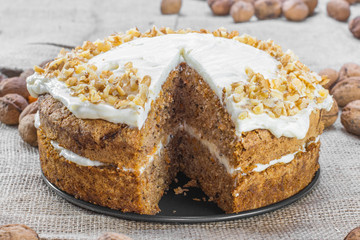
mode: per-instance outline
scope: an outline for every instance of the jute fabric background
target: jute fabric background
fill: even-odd
[[[320,182],[311,193],[292,205],[268,214],[241,220],[201,224],[165,224],[128,221],[107,216],[82,209],[67,202],[56,195],[41,180],[38,150],[22,142],[16,128],[0,124],[0,224],[23,223],[35,229],[43,239],[95,239],[103,232],[111,231],[124,233],[135,239],[341,239],[352,229],[360,224],[360,138],[347,133],[339,122],[325,132],[321,137],[321,153],[320,157],[321,171]],[[163,16],[159,12],[160,1],[132,0],[103,1],[87,0],[75,1],[1,1],[0,8],[0,68],[10,68],[25,69],[55,56],[60,49],[57,45],[77,46],[85,40],[94,40],[135,26],[144,31],[153,25],[177,28],[205,28],[213,30],[221,26],[244,33],[248,33],[262,39],[271,38],[285,49],[291,48],[307,66],[316,71],[326,67],[340,68],[343,63],[352,61],[360,63],[360,41],[353,38],[347,28],[347,24],[334,21],[326,16],[326,1],[321,0],[314,16],[301,23],[294,23],[281,19],[262,21],[253,21],[242,24],[233,24],[230,17],[213,17],[205,1],[197,0],[184,0],[181,15]],[[352,8],[352,17],[360,14],[359,5]]]

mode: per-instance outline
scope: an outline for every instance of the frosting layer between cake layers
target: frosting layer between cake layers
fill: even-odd
[[[255,73],[259,73],[267,79],[274,79],[278,77],[278,67],[280,63],[266,52],[232,39],[215,37],[211,34],[189,33],[185,34],[171,34],[150,38],[139,38],[128,42],[90,59],[88,63],[97,66],[97,74],[107,70],[113,71],[115,76],[120,76],[125,73],[124,65],[130,61],[138,70],[138,74],[141,78],[148,74],[151,78],[148,96],[144,107],[136,105],[126,108],[117,109],[111,105],[106,103],[93,104],[88,101],[82,101],[77,97],[71,96],[71,91],[64,83],[55,78],[48,78],[42,75],[35,74],[27,79],[29,92],[36,97],[41,94],[49,93],[56,99],[60,101],[78,118],[95,119],[102,119],[116,123],[122,123],[141,129],[145,122],[151,107],[151,102],[155,100],[159,94],[162,85],[171,71],[184,61],[199,73],[223,103],[234,123],[237,135],[241,136],[242,132],[251,131],[255,129],[267,129],[277,137],[284,136],[289,137],[304,138],[309,128],[309,119],[311,112],[315,109],[331,109],[332,101],[330,95],[320,104],[313,101],[305,108],[293,116],[281,116],[277,118],[270,117],[267,113],[257,114],[250,112],[248,118],[240,119],[239,115],[245,111],[244,105],[249,104],[250,99],[245,99],[240,102],[235,102],[233,95],[223,98],[223,89],[236,82],[248,83],[248,77],[246,73],[247,68],[252,69]],[[315,95],[323,87],[316,86]]]
[[[235,168],[231,166],[228,158],[222,154],[216,145],[202,138],[201,134],[193,128],[186,124],[181,125],[179,129],[184,131],[199,141],[205,146],[214,157],[216,157],[217,161],[223,165],[227,172],[231,175],[238,173],[242,175],[247,175],[248,173],[244,173],[241,167]],[[59,155],[63,157],[67,160],[81,166],[89,166],[94,167],[105,166],[106,164],[95,160],[91,160],[87,158],[81,156],[71,151],[60,146],[58,142],[50,140],[50,142],[53,147],[58,153]],[[265,164],[254,164],[257,166],[249,172],[260,172],[264,171],[268,168],[275,165],[280,163],[285,164],[289,163],[294,159],[296,154],[300,152],[306,152],[305,148],[312,143],[317,143],[319,140],[319,135],[315,140],[304,144],[299,150],[293,153],[287,154],[277,159],[272,160]],[[137,171],[141,174],[145,171],[148,166],[154,161],[155,156],[160,156],[164,148],[170,141],[170,136],[168,136],[165,143],[161,141],[158,144],[154,153],[147,156],[148,160],[145,164],[138,169],[135,169],[122,167],[122,171],[131,171],[129,172]],[[39,112],[37,112],[35,116],[35,127],[39,128],[41,124],[40,123]]]

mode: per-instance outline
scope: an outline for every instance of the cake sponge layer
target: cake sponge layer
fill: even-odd
[[[76,198],[99,205],[108,207],[114,209],[119,209],[124,212],[136,212],[142,214],[155,214],[160,211],[158,203],[179,169],[174,163],[170,161],[169,151],[165,147],[159,156],[154,156],[154,159],[143,172],[137,171],[127,171],[110,164],[105,164],[101,166],[82,166],[72,162],[59,155],[59,153],[52,145],[41,129],[39,129],[38,134],[39,148],[41,167],[44,174],[48,180],[62,190],[72,195]]]
[[[228,174],[224,166],[210,153],[209,149],[198,140],[183,131],[176,139],[178,147],[177,150],[177,157],[181,171],[191,178],[197,180],[202,190],[212,199],[218,204],[218,206],[228,213],[240,212],[266,206],[283,200],[297,193],[310,183],[319,167],[318,160],[320,143],[311,142],[303,151],[299,151],[291,162],[286,164],[279,163],[269,167],[263,171],[244,174],[240,171],[233,174]],[[258,151],[262,151],[260,146]]]

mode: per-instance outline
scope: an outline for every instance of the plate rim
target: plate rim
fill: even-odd
[[[122,212],[121,211],[98,205],[78,199],[71,195],[61,190],[47,179],[43,172],[41,170],[41,175],[46,185],[59,196],[63,198],[67,201],[79,207],[95,212],[127,220],[164,223],[175,223],[190,224],[214,222],[227,221],[252,217],[271,212],[287,206],[299,200],[312,191],[319,181],[320,171],[320,167],[316,172],[311,182],[304,188],[297,193],[279,202],[270,205],[255,209],[237,213],[209,215],[205,216],[174,216],[152,215]]]

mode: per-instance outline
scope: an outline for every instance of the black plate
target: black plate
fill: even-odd
[[[129,220],[146,221],[151,222],[184,223],[197,223],[223,221],[246,218],[270,212],[286,206],[298,200],[311,191],[318,181],[320,173],[320,168],[316,173],[311,183],[298,193],[280,202],[271,205],[256,209],[233,214],[225,214],[215,203],[207,201],[207,198],[200,188],[189,187],[185,197],[183,194],[176,195],[172,189],[185,185],[189,180],[185,175],[181,174],[177,175],[178,183],[173,182],[170,186],[170,190],[163,197],[159,204],[161,212],[156,215],[144,215],[133,213],[124,213],[118,210],[114,210],[109,208],[96,205],[77,199],[73,196],[66,193],[57,188],[56,186],[49,182],[47,178],[42,173],[42,176],[46,184],[58,195],[70,202],[80,207],[100,213]],[[193,200],[194,198],[201,201]]]

